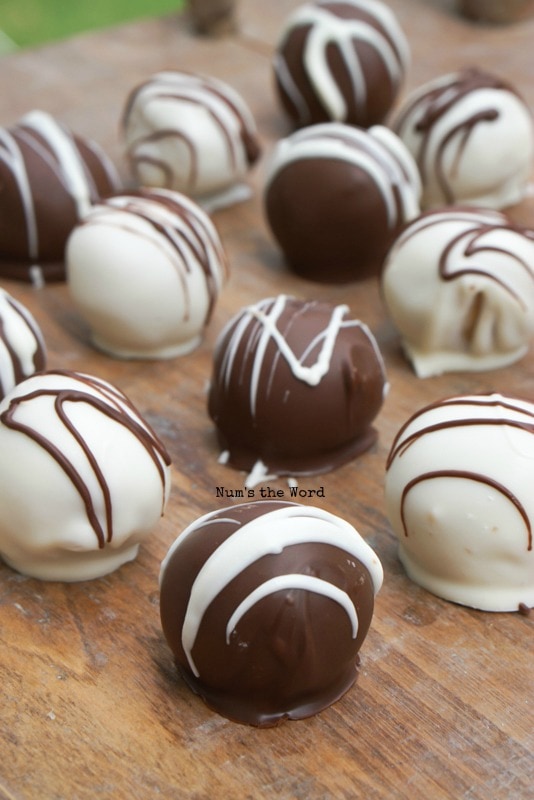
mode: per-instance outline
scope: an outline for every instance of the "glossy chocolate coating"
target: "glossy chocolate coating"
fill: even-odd
[[[65,276],[63,261],[65,243],[70,232],[95,200],[118,189],[119,177],[110,161],[94,142],[76,135],[65,126],[44,112],[34,111],[21,118],[14,126],[0,130],[0,276],[31,281],[31,267],[38,263],[46,280],[62,280]]]
[[[348,307],[315,301],[303,301],[281,295],[244,308],[223,330],[216,345],[208,403],[209,414],[216,424],[222,450],[228,452],[230,466],[249,471],[258,462],[265,464],[269,472],[294,475],[326,472],[350,460],[370,447],[375,441],[376,433],[371,424],[381,407],[386,387],[383,363],[376,342],[366,326],[350,317]]]
[[[336,122],[307,127],[280,141],[273,154],[265,186],[265,211],[271,230],[283,253],[288,266],[299,275],[313,281],[339,283],[362,279],[378,272],[389,247],[405,222],[419,214],[419,176],[413,159],[397,136],[380,125],[366,131]]]
[[[287,21],[277,46],[274,61],[275,83],[281,105],[297,127],[333,120],[364,127],[383,122],[391,109],[402,84],[409,59],[409,48],[404,35],[392,11],[384,4],[367,0],[323,1],[299,6]]]
[[[376,555],[350,524],[325,511],[287,502],[265,501],[238,505],[213,512],[195,521],[175,541],[161,567],[160,602],[162,628],[184,680],[211,708],[235,721],[263,727],[316,714],[340,698],[357,679],[358,653],[368,631],[374,608],[374,597],[382,582],[382,568]]]

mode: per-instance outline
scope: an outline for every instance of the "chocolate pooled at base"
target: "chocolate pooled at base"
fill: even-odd
[[[206,514],[187,527],[169,549],[160,571],[160,609],[163,631],[180,672],[189,686],[214,710],[234,721],[264,727],[318,713],[340,698],[356,681],[360,648],[371,624],[375,595],[382,585],[383,573],[378,557],[349,523],[321,509],[280,501],[261,501],[226,508]]]
[[[281,475],[303,475],[327,472],[351,460],[372,446],[377,436],[372,423],[380,409],[388,387],[382,358],[373,335],[363,323],[351,317],[348,306],[316,301],[304,301],[283,295],[244,308],[222,330],[215,347],[213,368],[208,398],[208,412],[215,424],[221,448],[231,466],[240,470]]]

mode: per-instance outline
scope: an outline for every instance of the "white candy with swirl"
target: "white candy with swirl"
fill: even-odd
[[[513,87],[494,75],[475,69],[467,69],[438,77],[419,87],[407,97],[400,109],[393,127],[417,161],[421,173],[423,186],[422,208],[431,208],[449,204],[465,204],[501,209],[520,202],[525,195],[534,165],[534,128],[532,114],[525,101]]]
[[[138,194],[115,196],[95,206],[69,237],[66,253],[68,285],[75,303],[90,326],[92,338],[96,346],[110,355],[123,358],[170,358],[185,354],[197,347],[201,340],[227,276],[227,258],[217,231],[210,218],[194,201],[176,192],[152,189]]]
[[[136,557],[141,542],[154,528],[162,516],[170,491],[170,460],[161,441],[123,393],[108,382],[86,374],[66,371],[44,371],[19,383],[0,403],[0,492],[0,556],[17,571],[39,579],[69,582],[92,579],[109,573]]]
[[[399,556],[412,580],[431,592],[450,601],[488,611],[512,611],[534,606],[534,494],[531,487],[534,470],[534,403],[497,394],[450,397],[420,410],[400,429],[390,450],[385,479],[386,511],[399,543]]]
[[[407,226],[394,243],[386,259],[382,274],[383,296],[391,317],[401,335],[403,347],[418,376],[425,377],[451,371],[476,371],[500,368],[521,359],[527,352],[534,333],[534,233],[511,223],[507,217],[496,211],[464,208],[447,208],[423,214]]]

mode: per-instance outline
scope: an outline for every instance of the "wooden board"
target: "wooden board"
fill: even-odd
[[[403,359],[374,281],[342,287],[316,286],[287,273],[263,219],[261,197],[265,159],[251,177],[256,194],[250,202],[214,216],[230,258],[232,273],[205,340],[195,353],[175,361],[130,363],[114,360],[96,352],[63,284],[42,289],[6,282],[2,284],[31,309],[43,329],[49,352],[49,367],[80,369],[112,381],[127,394],[163,438],[173,459],[173,491],[167,514],[134,563],[99,581],[68,585],[37,582],[0,566],[0,798],[7,800],[163,799],[354,798],[524,800],[534,795],[533,619],[517,614],[482,613],[441,601],[409,582],[397,560],[395,541],[383,512],[384,461],[397,429],[411,411],[440,397],[455,393],[500,390],[534,397],[534,354],[510,368],[490,373],[450,375],[419,381]],[[345,302],[372,327],[386,360],[391,390],[377,424],[380,436],[375,448],[359,460],[320,479],[300,480],[301,488],[325,487],[322,506],[349,519],[381,556],[386,575],[371,630],[362,650],[362,666],[357,684],[339,703],[312,719],[262,731],[234,724],[209,711],[178,679],[160,629],[157,580],[160,562],[177,533],[198,515],[221,505],[215,487],[242,488],[243,476],[218,463],[213,432],[205,410],[205,389],[210,373],[212,346],[223,323],[244,304],[279,292]],[[157,69],[178,67],[217,75],[239,89],[255,113],[267,156],[275,140],[287,131],[271,90],[270,54],[283,18],[297,3],[290,0],[249,0],[240,7],[240,34],[216,41],[192,37],[186,21],[178,15],[99,32],[3,58],[0,71],[0,124],[9,124],[30,108],[44,108],[98,141],[122,164],[117,122],[127,91]],[[498,72],[516,83],[534,109],[534,22],[502,27],[478,27],[456,16],[452,3],[417,0],[391,0],[412,44],[412,63],[406,88],[468,63]],[[514,211],[519,219],[534,221],[534,209],[530,200]],[[270,485],[288,490],[281,479]]]

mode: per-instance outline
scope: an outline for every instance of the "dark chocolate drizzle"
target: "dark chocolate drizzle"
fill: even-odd
[[[103,472],[89,445],[69,418],[65,407],[69,402],[85,403],[129,430],[143,446],[156,467],[164,490],[165,480],[164,466],[171,463],[164,446],[147,423],[143,423],[134,407],[123,394],[110,385],[89,376],[64,370],[54,370],[43,374],[69,377],[81,384],[81,389],[38,389],[14,398],[0,417],[0,421],[7,427],[29,437],[52,457],[64,471],[83,500],[88,520],[97,537],[99,548],[103,548],[113,537],[111,493]],[[67,458],[58,445],[41,434],[35,427],[19,422],[16,418],[16,412],[20,406],[42,396],[54,397],[54,411],[67,431],[79,444],[89,463],[101,489],[104,500],[105,514],[105,527],[99,521],[90,491],[74,464]],[[91,395],[82,388],[84,384],[101,394],[102,398]],[[121,406],[125,406],[133,413],[131,417]]]
[[[229,272],[227,257],[218,236],[210,230],[199,215],[204,213],[199,209],[196,215],[183,203],[179,202],[177,194],[155,189],[143,189],[117,198],[125,203],[120,205],[111,197],[100,204],[119,213],[123,211],[140,217],[160,236],[171,246],[171,251],[174,255],[173,264],[186,300],[184,315],[185,322],[189,319],[191,300],[184,274],[192,271],[189,252],[192,253],[205,278],[208,295],[208,304],[204,322],[207,323],[211,317],[218,295],[218,282],[216,276],[220,273],[225,280]],[[164,207],[173,215],[184,223],[183,228],[160,222],[157,213],[151,213],[151,205]],[[129,233],[142,236],[140,231],[128,228]],[[100,218],[98,224],[104,224]]]
[[[517,406],[511,398],[491,399],[480,396],[480,399],[465,397],[456,397],[436,402],[413,414],[399,430],[393,442],[386,465],[388,471],[396,457],[401,458],[410,447],[424,436],[437,431],[461,427],[486,426],[504,426],[519,429],[534,435],[534,413]],[[445,477],[457,477],[475,481],[491,486],[507,498],[516,508],[524,521],[527,532],[527,550],[532,550],[533,544],[532,523],[524,506],[514,493],[504,485],[488,476],[475,472],[460,470],[437,470],[422,473],[407,483],[401,495],[401,518],[405,537],[408,535],[404,512],[405,500],[410,490],[416,485],[426,480]],[[486,418],[468,417],[461,419],[451,419],[428,425],[403,438],[403,434],[412,422],[422,414],[439,407],[453,405],[498,407],[512,411],[519,411],[533,421],[522,421],[517,419],[496,417]]]
[[[470,94],[486,88],[510,92],[518,96],[517,92],[512,86],[493,75],[474,68],[468,68],[459,72],[456,78],[446,85],[437,86],[422,97],[418,97],[405,108],[395,124],[395,131],[401,131],[408,118],[419,107],[424,108],[424,112],[413,128],[421,137],[419,148],[415,156],[424,184],[427,176],[427,156],[430,138],[436,125],[449,113],[454,106]],[[490,123],[499,118],[499,111],[495,108],[489,107],[469,116],[450,129],[437,148],[436,160],[434,165],[437,179],[447,204],[454,203],[455,197],[444,169],[443,159],[447,147],[455,137],[459,137],[459,144],[451,174],[456,175],[465,148],[475,128],[481,123]]]
[[[208,79],[185,72],[175,73],[188,78],[198,80],[198,98],[194,98],[187,92],[183,93],[176,89],[167,81],[161,78],[161,88],[151,99],[188,104],[205,108],[219,130],[225,142],[230,165],[233,169],[237,167],[232,133],[227,127],[223,118],[204,102],[202,95],[215,97],[230,110],[238,125],[240,140],[243,146],[247,162],[251,166],[258,160],[261,150],[256,133],[250,127],[239,108],[228,94]],[[162,170],[166,178],[166,188],[172,188],[174,176],[168,164],[160,160],[139,155],[137,149],[145,143],[169,137],[178,139],[185,144],[190,154],[190,168],[187,187],[192,190],[196,183],[198,168],[198,155],[196,143],[193,139],[186,137],[180,129],[171,128],[169,129],[160,129],[137,139],[127,148],[127,156],[133,166],[145,162],[153,163]],[[160,79],[158,74],[136,87],[128,97],[121,124],[124,131],[127,127],[129,118],[135,105],[145,88],[157,85]]]

